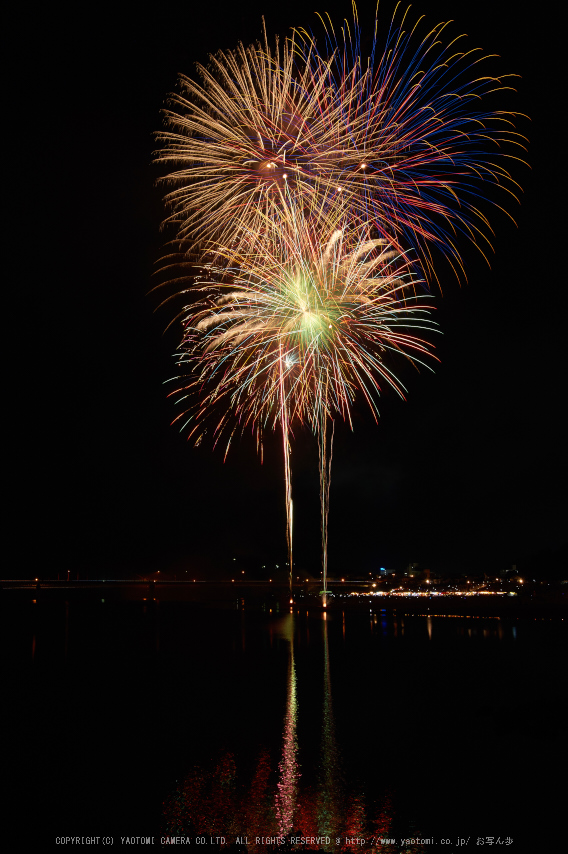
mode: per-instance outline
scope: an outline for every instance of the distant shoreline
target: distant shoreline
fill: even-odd
[[[187,603],[188,606],[224,609],[276,610],[281,613],[290,608],[290,594],[287,585],[278,582],[248,581],[197,581],[193,582],[125,580],[73,581],[33,580],[1,580],[0,584],[2,604],[51,603],[62,601],[93,603],[106,602]],[[562,619],[566,616],[566,593],[562,591],[533,596],[487,595],[463,596],[451,594],[420,596],[369,595],[371,588],[367,582],[335,582],[330,585],[326,609],[330,614],[339,611],[383,611],[412,616],[453,616],[460,617]],[[308,582],[293,589],[294,610],[323,611],[318,582]]]

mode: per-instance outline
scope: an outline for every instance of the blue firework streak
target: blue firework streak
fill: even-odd
[[[331,114],[334,104],[342,103],[340,141],[332,159],[334,173],[331,181],[347,193],[355,216],[373,224],[378,234],[396,242],[402,251],[411,246],[421,260],[427,279],[437,279],[432,252],[434,246],[443,253],[459,276],[464,271],[459,250],[464,235],[487,257],[492,231],[485,212],[491,204],[505,211],[510,200],[518,201],[519,187],[509,170],[515,162],[523,162],[526,139],[515,130],[516,113],[490,107],[496,93],[506,93],[515,75],[494,76],[489,71],[493,57],[483,55],[481,49],[467,47],[466,36],[448,37],[449,23],[441,23],[421,34],[422,19],[405,32],[406,11],[399,25],[393,17],[383,43],[376,17],[368,60],[362,56],[361,33],[355,8],[353,24],[345,22],[338,37],[330,20],[324,22],[323,52],[318,51],[317,37],[300,30],[295,36],[302,63],[310,64],[314,78],[329,73],[328,103],[322,107],[322,114]]]

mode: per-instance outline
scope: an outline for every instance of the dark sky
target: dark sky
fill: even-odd
[[[219,570],[235,557],[248,569],[281,561],[285,550],[284,505],[279,437],[268,438],[262,467],[251,438],[242,438],[223,464],[222,453],[205,444],[196,450],[169,425],[175,413],[162,384],[172,375],[177,330],[161,335],[172,315],[147,295],[164,237],[158,232],[163,212],[152,159],[153,132],[160,127],[160,110],[180,71],[190,74],[209,52],[258,38],[264,13],[269,33],[286,34],[291,26],[317,26],[316,11],[328,11],[338,22],[350,5],[289,2],[275,11],[274,4],[168,3],[31,7],[12,27],[14,124],[8,144],[25,153],[25,166],[16,177],[22,307],[13,324],[16,388],[13,444],[6,449],[10,480],[9,528],[18,534],[18,560],[3,571],[6,578],[70,570],[101,577],[176,567],[201,572]],[[559,131],[554,5],[546,2],[533,17],[519,18],[519,5],[511,0],[483,0],[469,5],[419,0],[410,15],[426,14],[432,25],[443,19],[456,18],[455,33],[467,32],[473,45],[502,56],[501,69],[522,75],[512,105],[532,118],[520,128],[530,136],[529,169],[515,171],[525,191],[515,227],[503,216],[494,216],[496,253],[489,271],[462,245],[470,282],[460,288],[449,276],[437,305],[442,332],[436,373],[408,374],[408,402],[386,393],[378,427],[362,404],[357,412],[354,432],[337,425],[332,476],[330,523],[330,573],[365,572],[415,561],[434,568],[476,570],[505,567],[562,548],[566,514],[565,389],[564,356],[566,293],[559,202],[562,155]],[[298,433],[292,450],[298,567],[319,572],[319,516],[316,445],[309,433]],[[360,19],[371,26],[374,5],[360,2]],[[381,11],[386,23],[395,4],[384,2]]]

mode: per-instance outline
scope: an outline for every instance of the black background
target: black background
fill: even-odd
[[[281,6],[177,2],[157,4],[29,5],[8,21],[10,59],[6,88],[6,174],[15,182],[12,207],[15,241],[7,246],[7,295],[17,297],[15,312],[7,314],[8,368],[6,423],[12,428],[5,444],[9,532],[15,543],[3,577],[53,576],[58,572],[101,578],[166,570],[204,576],[224,572],[234,559],[252,575],[285,559],[285,513],[279,436],[267,437],[262,466],[252,437],[243,437],[226,458],[205,442],[196,450],[170,424],[176,413],[163,384],[174,373],[172,357],[180,331],[163,334],[173,309],[156,310],[152,273],[166,236],[159,231],[164,214],[152,153],[161,110],[179,72],[193,75],[195,61],[206,62],[208,53],[259,38],[264,14],[268,32],[285,36],[291,26],[319,27],[315,12],[328,10],[337,24],[351,7],[290,2]],[[414,561],[442,571],[484,572],[516,565],[557,575],[565,557],[564,337],[566,298],[561,217],[562,148],[556,6],[547,2],[527,13],[510,0],[459,4],[420,0],[409,15],[425,14],[431,24],[453,17],[452,33],[467,32],[473,45],[501,56],[498,70],[522,75],[508,105],[532,117],[518,126],[530,139],[529,169],[521,165],[514,171],[524,190],[521,207],[510,205],[518,227],[496,212],[491,218],[497,235],[491,270],[477,260],[471,246],[462,245],[469,281],[461,287],[448,276],[436,308],[441,329],[436,373],[408,374],[408,402],[385,394],[378,427],[362,403],[357,410],[354,431],[337,424],[332,475],[330,522],[330,573],[357,575]],[[297,567],[315,574],[319,571],[319,512],[316,443],[308,433],[298,433],[292,450]],[[362,28],[372,28],[374,5],[359,3]],[[395,4],[384,3],[379,14],[387,25]]]

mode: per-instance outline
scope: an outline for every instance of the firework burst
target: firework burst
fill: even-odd
[[[170,187],[166,199],[180,235],[210,249],[261,231],[268,213],[287,217],[289,200],[313,209],[341,194],[355,225],[363,224],[401,251],[413,250],[428,280],[436,278],[432,250],[438,248],[458,273],[462,268],[459,250],[460,235],[466,235],[485,255],[492,232],[483,209],[489,186],[511,199],[518,189],[507,168],[525,141],[514,129],[515,113],[482,108],[486,98],[496,91],[508,89],[508,76],[496,77],[484,72],[488,59],[479,50],[462,48],[463,35],[444,44],[447,24],[441,23],[422,36],[418,25],[404,32],[405,14],[399,26],[392,21],[380,51],[377,22],[368,60],[361,59],[360,33],[355,11],[354,27],[345,26],[338,38],[330,25],[324,30],[323,49],[301,29],[271,51],[265,34],[264,43],[216,54],[208,67],[198,66],[201,84],[181,75],[178,93],[171,96],[165,113],[166,129],[157,136],[162,145],[156,160],[176,168],[163,179]]]
[[[206,268],[207,279],[198,288],[207,295],[184,310],[184,334],[177,365],[187,372],[173,394],[182,405],[191,402],[175,420],[198,441],[211,416],[215,417],[214,434],[227,437],[227,451],[234,433],[252,426],[260,440],[263,429],[281,425],[284,449],[288,540],[291,560],[292,504],[289,453],[290,433],[294,424],[309,424],[318,436],[322,482],[322,536],[327,544],[327,500],[329,480],[326,434],[327,422],[337,416],[349,421],[356,396],[363,396],[377,417],[379,396],[386,385],[404,397],[404,387],[395,374],[400,357],[418,366],[432,349],[421,336],[425,330],[432,330],[425,301],[408,260],[382,238],[371,239],[367,229],[350,227],[347,212],[340,205],[332,217],[324,204],[318,214],[300,210],[277,226],[273,217],[267,216],[264,229],[240,249],[218,245],[216,255],[224,264]]]

